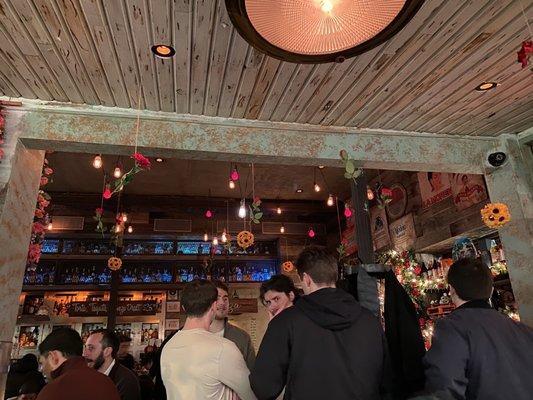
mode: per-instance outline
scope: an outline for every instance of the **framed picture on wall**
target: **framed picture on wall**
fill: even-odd
[[[166,311],[169,312],[175,312],[179,313],[180,311],[180,302],[178,301],[167,301],[166,306]]]
[[[179,299],[179,291],[177,290],[171,290],[167,291],[167,296],[166,298],[167,302],[172,301],[178,301]]]
[[[386,206],[388,216],[391,220],[395,220],[403,216],[406,210],[407,206],[408,199],[406,190],[404,186],[399,183],[394,183],[390,188],[392,192],[392,199],[390,203]]]
[[[165,322],[165,330],[178,330],[180,326],[180,320],[178,319],[166,319]]]

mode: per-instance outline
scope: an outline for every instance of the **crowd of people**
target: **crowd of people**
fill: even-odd
[[[181,303],[186,315],[185,326],[164,341],[150,370],[150,374],[139,377],[119,362],[120,341],[112,331],[102,329],[92,332],[84,345],[79,333],[69,328],[55,330],[39,345],[40,361],[48,383],[39,378],[36,356],[25,356],[18,367],[10,372],[6,394],[17,399],[60,400],[72,399],[83,400],[103,399],[110,400],[199,400],[204,399],[233,400],[304,399],[365,400],[398,398],[395,386],[401,385],[391,366],[387,341],[380,320],[364,307],[349,293],[337,287],[338,271],[336,258],[323,247],[309,246],[299,255],[296,265],[304,294],[300,296],[291,279],[279,274],[262,284],[259,297],[267,309],[271,319],[257,354],[247,333],[228,322],[229,305],[228,288],[224,283],[196,280],[187,284],[182,292]],[[436,324],[432,347],[424,357],[425,389],[409,397],[420,399],[440,399],[525,400],[533,397],[533,329],[494,310],[489,301],[493,288],[491,272],[479,260],[465,259],[452,264],[448,273],[450,295],[457,309]]]

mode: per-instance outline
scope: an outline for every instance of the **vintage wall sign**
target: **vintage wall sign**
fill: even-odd
[[[158,305],[157,301],[128,301],[126,302],[119,302],[117,307],[116,314],[119,316],[155,315],[157,313]],[[69,316],[104,316],[108,314],[108,302],[71,302],[68,311]]]
[[[230,301],[229,311],[230,315],[236,315],[244,313],[258,313],[258,300],[254,298],[240,299],[236,298],[232,298]]]

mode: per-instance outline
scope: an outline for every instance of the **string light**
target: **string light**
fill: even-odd
[[[282,224],[280,228],[280,233],[285,233],[285,228]]]
[[[229,188],[231,189],[235,189],[235,183],[234,181],[230,179],[229,184]]]
[[[100,155],[96,155],[93,160],[93,166],[94,168],[99,169],[101,168],[103,164],[102,159]]]
[[[205,232],[203,238],[204,242],[207,242],[208,240],[208,234],[206,233]]]
[[[316,183],[315,182],[314,187],[315,192],[319,192],[321,191],[321,187]]]
[[[279,207],[278,206],[276,211],[278,215],[282,214],[282,209]]]
[[[245,200],[243,199],[242,198],[240,205],[238,213],[239,218],[245,219],[246,215]]]
[[[133,227],[130,225],[128,228],[128,233],[132,233],[133,231]]]
[[[118,179],[119,178],[122,176],[122,171],[120,167],[120,166],[117,165],[114,170],[114,177]]]
[[[332,195],[330,194],[328,197],[327,201],[327,205],[331,207],[332,206],[334,205],[334,199]]]

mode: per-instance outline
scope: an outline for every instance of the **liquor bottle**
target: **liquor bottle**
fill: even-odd
[[[237,267],[236,272],[236,281],[238,282],[242,282],[243,280],[243,275],[241,269],[242,268]]]
[[[78,267],[76,267],[74,272],[72,276],[72,283],[74,284],[78,284],[79,282],[79,274]]]
[[[50,272],[48,276],[48,284],[52,284],[54,283],[55,273],[55,267],[51,267],[50,270]]]

